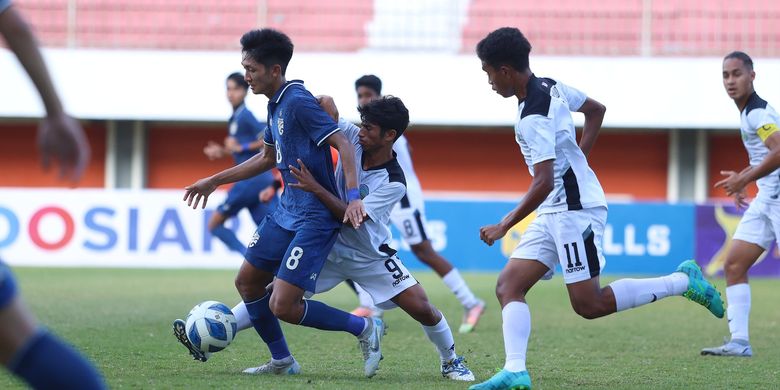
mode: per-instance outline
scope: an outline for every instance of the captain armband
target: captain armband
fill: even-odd
[[[771,124],[766,124],[761,127],[757,129],[757,134],[763,142],[766,142],[769,136],[770,136],[774,133],[779,131],[780,129],[775,123],[769,123]]]

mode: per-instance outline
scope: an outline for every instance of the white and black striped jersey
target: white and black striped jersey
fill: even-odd
[[[396,154],[396,157],[404,173],[407,190],[405,195],[395,208],[394,212],[399,211],[401,209],[412,208],[418,210],[424,210],[424,200],[421,186],[414,169],[410,153],[408,142],[403,134],[393,145],[393,149]]]
[[[531,75],[527,87],[527,95],[519,104],[515,132],[515,137],[527,164],[530,174],[534,175],[533,165],[544,161],[554,159],[554,188],[537,210],[539,214],[606,206],[606,199],[602,188],[594,172],[589,166],[586,158],[577,144],[575,131],[568,102],[561,97],[561,90],[557,89],[555,80],[535,77]]]
[[[750,165],[754,167],[760,164],[770,151],[764,143],[772,133],[777,132],[780,124],[780,117],[775,109],[753,91],[741,115],[741,136],[749,158]],[[777,199],[780,194],[780,168],[756,181],[759,189],[758,197],[766,199]]]
[[[388,225],[391,211],[397,202],[403,197],[406,192],[404,173],[396,158],[392,159],[383,165],[364,170],[362,166],[363,152],[358,137],[359,128],[348,121],[340,120],[339,126],[346,136],[354,145],[356,152],[356,170],[358,174],[360,185],[360,193],[368,219],[363,222],[358,229],[354,229],[351,225],[343,224],[332,250],[328,257],[329,261],[340,261],[344,258],[359,262],[368,262],[380,260],[385,260],[397,252],[389,246],[392,236]],[[340,198],[346,202],[346,182],[342,168],[342,159],[339,159],[336,171],[336,182]]]

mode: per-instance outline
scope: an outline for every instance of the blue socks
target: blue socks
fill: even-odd
[[[97,370],[81,355],[45,330],[40,330],[31,339],[16,355],[8,365],[8,369],[24,380],[34,389],[77,389],[82,390],[105,389],[106,385]]]
[[[278,360],[283,359],[291,355],[278,320],[271,311],[269,306],[270,294],[266,294],[264,297],[252,302],[245,302],[246,308],[253,326],[262,339],[267,345],[271,353],[273,359]]]
[[[219,239],[227,246],[232,250],[244,255],[246,251],[246,246],[239,241],[236,236],[234,232],[227,228],[223,225],[221,225],[211,230],[211,234]]]
[[[305,310],[299,325],[316,328],[321,330],[340,331],[348,332],[357,337],[362,333],[366,326],[366,319],[351,314],[329,306],[323,303],[312,300],[304,300]]]

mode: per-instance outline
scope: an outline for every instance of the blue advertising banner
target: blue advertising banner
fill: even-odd
[[[607,263],[603,273],[638,274],[663,274],[673,271],[682,260],[693,258],[695,239],[695,206],[691,204],[673,205],[661,203],[610,204],[608,221],[604,233],[603,248]],[[533,216],[521,222],[500,241],[489,247],[479,239],[479,228],[485,225],[496,223],[518,203],[512,201],[442,200],[426,201],[427,233],[435,249],[461,270],[497,271],[502,268]],[[401,258],[408,267],[414,269],[427,268],[409,250],[409,246],[399,239],[399,232],[393,228],[393,233],[396,238],[395,247],[399,249]]]

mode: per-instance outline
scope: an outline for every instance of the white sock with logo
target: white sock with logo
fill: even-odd
[[[526,303],[517,301],[512,301],[505,306],[502,310],[502,325],[506,358],[504,369],[511,372],[520,372],[526,370],[526,356],[528,341],[531,329],[531,320],[529,308]]]
[[[616,305],[616,311],[621,311],[644,305],[669,296],[676,295],[680,295],[686,291],[688,287],[688,276],[681,272],[676,272],[669,275],[656,278],[634,279],[620,279],[609,284],[615,297]]]
[[[732,339],[737,339],[749,341],[748,323],[751,304],[751,292],[749,284],[745,283],[741,283],[726,287],[727,304],[728,302],[727,313],[728,323]]]
[[[237,332],[250,328],[252,325],[245,303],[242,301],[237,304],[231,309],[236,319],[237,323]]]
[[[454,339],[450,328],[445,318],[442,313],[442,318],[436,325],[430,326],[421,325],[428,338],[435,346],[440,356],[441,362],[446,362],[456,358]]]
[[[442,278],[445,285],[455,294],[457,298],[465,308],[469,309],[475,306],[479,302],[455,267]]]

